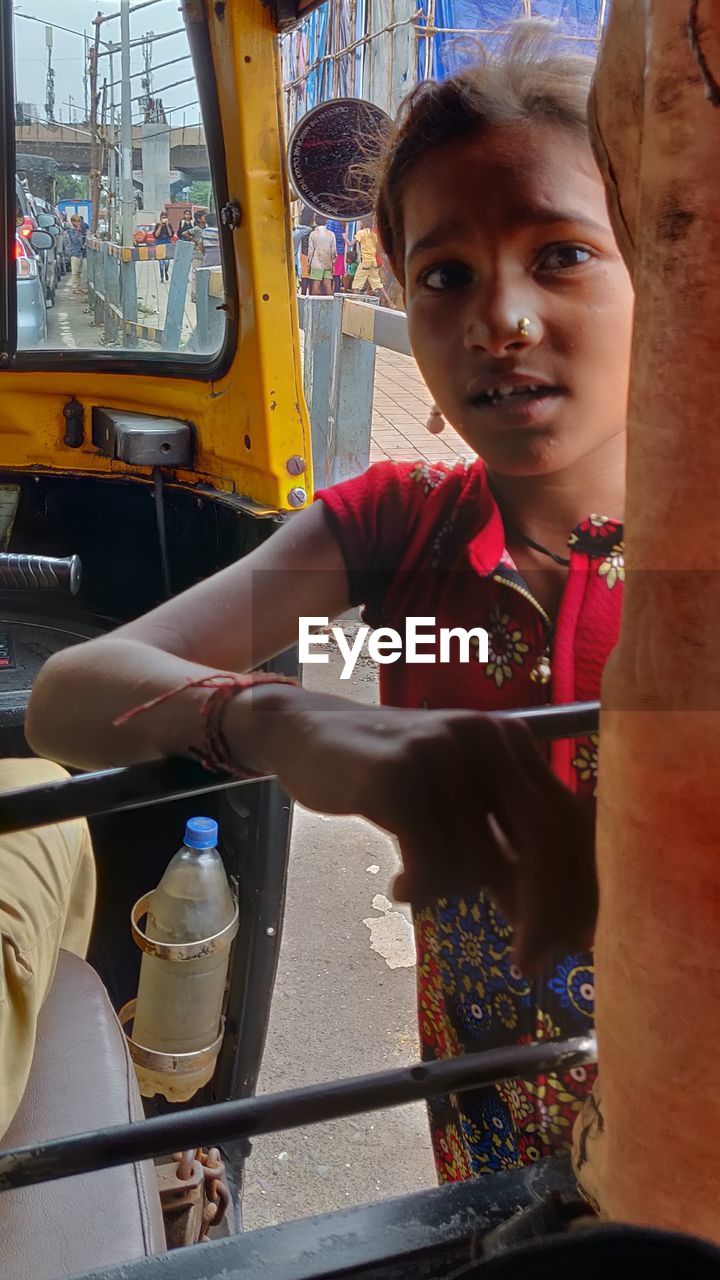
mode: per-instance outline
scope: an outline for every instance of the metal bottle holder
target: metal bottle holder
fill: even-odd
[[[137,1000],[132,998],[120,1010],[118,1016],[126,1037],[131,1057],[136,1069],[141,1092],[143,1092],[143,1072],[159,1073],[180,1082],[182,1076],[192,1074],[215,1064],[224,1036],[225,1017],[221,1016],[218,1034],[211,1044],[191,1052],[173,1054],[150,1049],[134,1040],[129,1028],[134,1019]],[[223,930],[207,938],[185,943],[164,943],[151,939],[140,926],[140,921],[146,917],[153,894],[151,890],[136,901],[131,912],[131,931],[134,942],[143,952],[172,963],[181,963],[195,960],[229,949],[238,931],[239,923],[239,905],[235,897],[233,917]]]

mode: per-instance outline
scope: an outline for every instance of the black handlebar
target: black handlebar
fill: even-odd
[[[186,759],[169,759],[156,762],[79,775],[69,779],[0,794],[0,835],[32,827],[39,827],[84,816],[123,811],[226,788],[247,785],[264,779],[260,778],[237,780],[227,775],[211,773],[198,764]],[[536,737],[543,739],[569,738],[598,731],[599,702],[586,702],[565,705],[536,707],[497,713],[498,717],[524,719]]]
[[[75,555],[65,558],[7,553],[0,553],[0,590],[59,590],[68,591],[72,596],[76,595],[80,586],[82,573],[80,557]]]

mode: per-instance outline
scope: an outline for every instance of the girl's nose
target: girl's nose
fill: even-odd
[[[468,351],[481,350],[498,359],[534,347],[539,343],[541,336],[541,322],[531,309],[516,301],[491,310],[486,306],[474,309],[472,314],[467,318],[463,343]]]

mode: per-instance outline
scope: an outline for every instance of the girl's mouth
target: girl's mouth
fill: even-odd
[[[561,394],[561,388],[544,385],[523,385],[509,386],[500,384],[495,388],[480,392],[471,397],[471,403],[477,408],[492,407],[510,402],[519,403],[535,400],[539,400],[549,396],[557,396]]]
[[[496,387],[476,393],[470,397],[470,403],[477,410],[492,413],[493,417],[510,425],[542,425],[550,416],[563,392],[561,387],[527,383],[529,384],[509,386],[500,384]]]

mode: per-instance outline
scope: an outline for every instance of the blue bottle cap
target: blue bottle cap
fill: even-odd
[[[218,838],[218,825],[215,820],[205,817],[196,817],[188,820],[186,825],[184,843],[188,847],[196,849],[206,849],[216,847]]]

